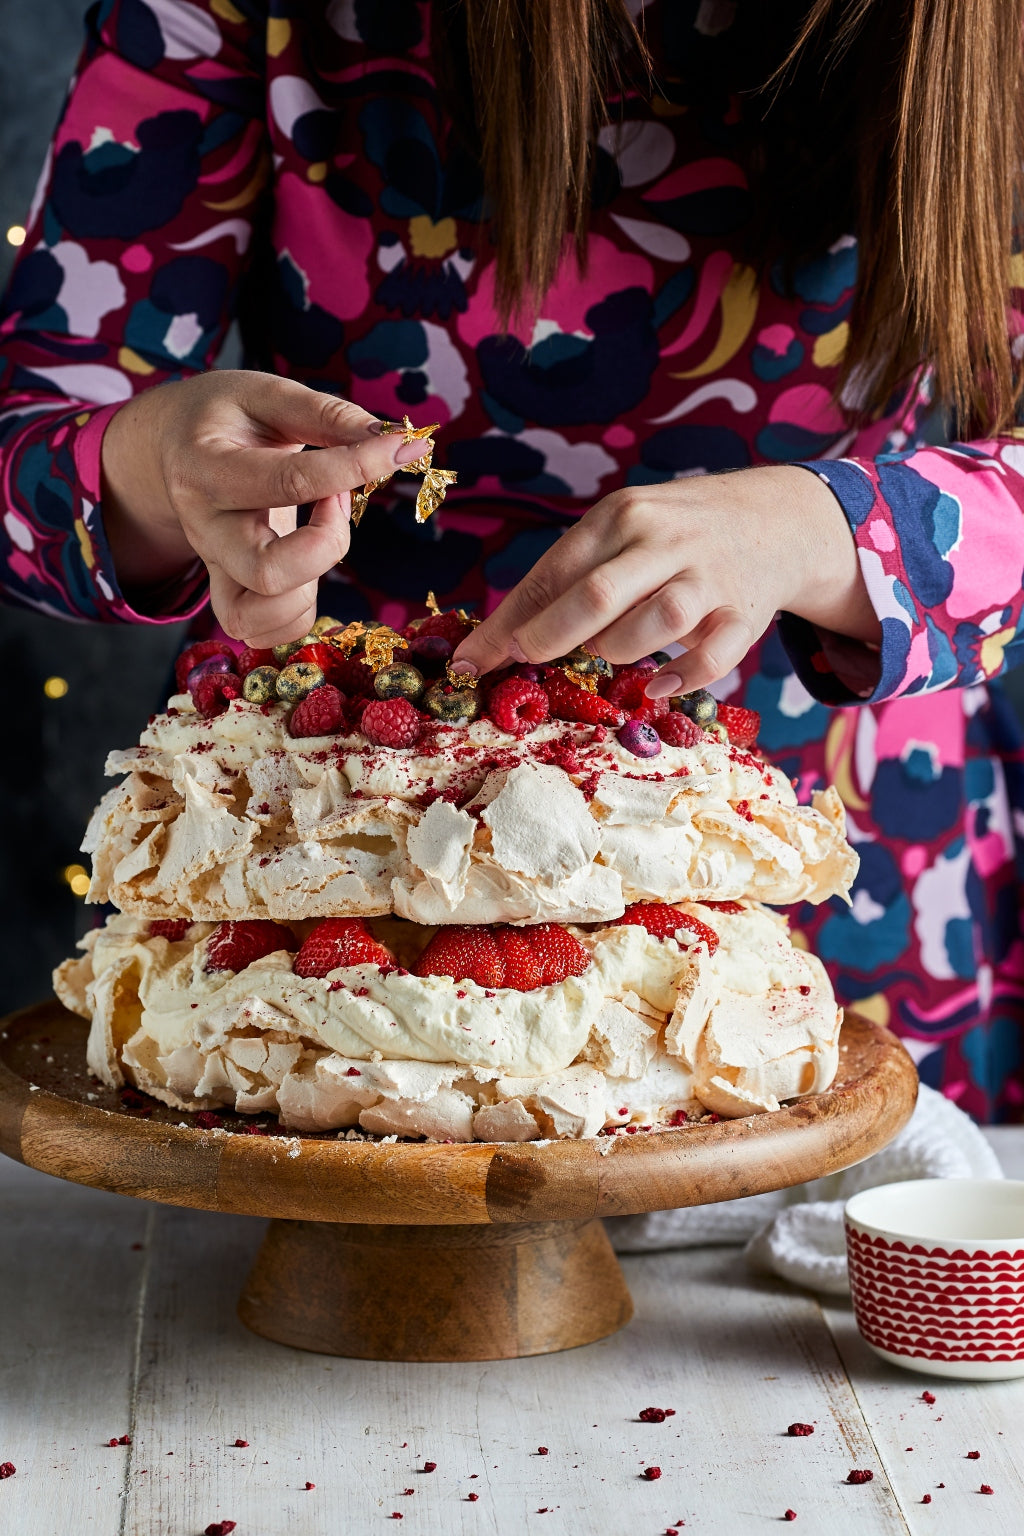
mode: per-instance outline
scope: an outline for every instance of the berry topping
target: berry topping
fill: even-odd
[[[760,726],[760,716],[757,711],[721,702],[717,707],[717,719],[725,727],[731,744],[741,749],[749,749],[756,744]]]
[[[254,919],[249,920],[221,922],[208,941],[205,964],[206,971],[228,970],[239,972],[255,961],[279,950],[295,950],[295,940],[291,931],[285,926],[271,920]]]
[[[335,654],[331,647],[319,640],[304,643],[287,657],[288,664],[309,663],[319,668],[326,676],[332,666]]]
[[[666,1410],[658,1407],[648,1407],[640,1410],[638,1417],[641,1422],[650,1423],[659,1423],[664,1422],[667,1416]]]
[[[654,726],[639,718],[629,718],[616,733],[618,741],[628,752],[639,758],[648,758],[658,755],[661,751],[661,740]]]
[[[325,682],[324,671],[314,663],[306,661],[289,661],[281,670],[276,681],[277,698],[288,704],[296,704]]]
[[[8,1460],[0,1464],[0,1479],[8,1479],[16,1474],[16,1466]]]
[[[361,660],[351,657],[345,657],[337,650],[331,648],[332,657],[327,679],[349,696],[374,697],[374,671]]]
[[[275,666],[267,664],[255,667],[245,675],[242,687],[243,696],[248,702],[261,705],[277,700],[277,680],[280,673]]]
[[[806,1437],[811,1435],[815,1432],[812,1424],[801,1422],[795,1422],[788,1426],[787,1434],[792,1437]]]
[[[671,711],[652,721],[661,741],[667,746],[689,748],[697,745],[705,740],[705,733],[697,723],[679,711]]]
[[[873,1480],[873,1471],[869,1469],[853,1469],[849,1472],[846,1480],[848,1484],[864,1484]]]
[[[434,717],[444,722],[471,721],[477,718],[481,711],[481,701],[478,688],[471,686],[458,687],[443,677],[429,687],[423,697],[423,707]]]
[[[582,688],[556,671],[549,671],[544,678],[544,688],[548,696],[551,715],[557,719],[568,720],[594,725],[606,725],[616,727],[623,723],[623,711],[616,705],[603,698],[598,694]]]
[[[406,698],[387,699],[372,699],[361,711],[360,727],[372,744],[395,748],[410,748],[418,741],[424,724],[423,717]]]
[[[668,698],[656,699],[648,698],[644,690],[652,674],[652,667],[638,665],[620,669],[613,678],[602,687],[602,692],[608,700],[622,709],[626,714],[647,720],[657,718],[669,712],[670,704]]]
[[[450,976],[454,980],[469,980],[487,989],[505,987],[524,992],[563,981],[569,976],[581,974],[590,965],[590,955],[564,928],[556,924],[543,924],[526,928],[455,925],[439,929],[421,954],[413,971],[419,976],[438,975]]]
[[[675,708],[701,725],[708,725],[716,721],[718,713],[718,706],[714,696],[703,688],[680,696],[675,702]]]
[[[294,738],[324,736],[346,729],[345,698],[334,685],[326,684],[312,692],[297,705],[289,720],[289,734]]]
[[[420,621],[414,622],[404,632],[406,638],[411,640],[428,637],[441,637],[449,643],[453,651],[472,631],[472,624],[459,616],[458,612],[450,612],[432,614]]]
[[[187,677],[186,682],[189,692],[193,693],[200,679],[205,676],[213,674],[229,674],[237,677],[233,664],[233,659],[225,655],[217,654],[208,657],[200,661],[190,671]]]
[[[648,1466],[643,1469],[641,1476],[646,1480],[653,1481],[661,1478],[662,1474],[661,1468],[657,1466]]]
[[[224,655],[234,666],[234,652],[230,646],[224,642],[212,640],[207,640],[194,643],[183,651],[175,663],[175,682],[178,693],[186,691],[188,675],[199,662],[214,655]]]
[[[465,925],[452,925],[440,928],[426,946],[413,967],[414,974],[423,977],[432,975],[447,976],[454,980],[469,980],[484,988],[497,988],[504,984],[505,962],[491,928]]]
[[[205,719],[211,719],[224,712],[230,703],[242,695],[242,681],[235,674],[212,673],[200,677],[192,693],[193,702],[198,713]]]
[[[705,943],[711,956],[715,953],[719,943],[718,935],[708,926],[695,917],[669,904],[640,902],[628,906],[624,914],[613,921],[612,926],[635,925],[645,928],[648,933],[660,939],[675,938],[679,930],[683,929],[695,935],[697,942]]]
[[[149,923],[149,933],[151,937],[161,936],[170,942],[181,941],[191,926],[191,920],[186,918],[176,919],[154,920]]]
[[[236,669],[243,679],[252,671],[258,667],[274,665],[273,650],[268,648],[259,648],[245,647],[237,658]]]
[[[224,1520],[209,1524],[205,1529],[204,1536],[229,1536],[236,1528],[237,1522],[230,1520]]]
[[[510,677],[499,683],[491,694],[488,709],[491,719],[498,728],[516,737],[520,737],[534,730],[549,717],[549,701],[547,693],[538,684],[522,678]]]
[[[324,977],[332,970],[343,967],[370,964],[379,966],[383,970],[395,969],[395,957],[387,947],[374,938],[361,919],[329,918],[318,923],[301,945],[293,965],[294,974],[303,977]]]
[[[373,679],[374,692],[378,698],[384,699],[403,698],[415,704],[423,695],[425,684],[424,676],[416,667],[407,662],[396,661],[376,672]]]
[[[733,900],[719,900],[701,899],[701,904],[709,908],[728,914],[734,915],[743,913],[746,909],[741,903]]]

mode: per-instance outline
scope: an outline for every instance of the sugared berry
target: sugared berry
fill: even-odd
[[[372,700],[366,704],[361,713],[360,728],[372,744],[395,748],[408,748],[415,745],[423,728],[423,719],[412,703],[402,698],[386,700]]]
[[[522,678],[510,677],[499,683],[489,697],[488,709],[491,719],[498,728],[518,738],[536,729],[549,717],[549,704],[548,695],[540,685]]]
[[[648,758],[658,755],[661,751],[661,741],[657,731],[653,725],[642,719],[630,718],[616,732],[618,741],[628,752],[639,758]]]
[[[423,707],[435,718],[447,723],[476,720],[481,712],[481,702],[478,689],[473,687],[457,687],[443,678],[426,690],[422,700]]]
[[[333,734],[344,730],[347,725],[344,696],[333,685],[325,684],[312,692],[297,705],[289,719],[289,734],[293,737],[312,737]]]
[[[674,704],[675,708],[701,725],[708,725],[716,720],[718,707],[715,698],[706,689],[699,689],[679,697]]]
[[[584,649],[580,648],[556,659],[553,665],[560,668],[567,668],[586,676],[596,676],[610,678],[613,674],[613,667],[604,658]]]
[[[312,627],[311,633],[320,636],[326,632],[341,627],[338,620],[327,615],[321,615],[315,621]]]
[[[671,711],[652,722],[662,742],[668,746],[689,748],[697,745],[704,740],[704,732],[698,724],[679,711]]]
[[[277,698],[286,703],[298,703],[325,682],[324,672],[314,662],[290,662],[281,669],[276,682]]]
[[[406,662],[398,661],[380,669],[373,677],[373,686],[376,696],[381,699],[405,699],[414,704],[422,697],[425,685],[423,674],[414,666]]]
[[[272,701],[277,698],[277,680],[280,674],[278,669],[271,665],[261,665],[254,668],[245,676],[242,688],[243,697],[250,703],[261,705]]]

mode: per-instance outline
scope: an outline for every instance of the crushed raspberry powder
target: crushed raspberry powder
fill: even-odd
[[[315,1489],[316,1485],[312,1481],[307,1481],[304,1486],[306,1491],[310,1491]]]

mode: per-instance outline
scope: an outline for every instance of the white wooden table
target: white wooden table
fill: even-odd
[[[655,1536],[682,1521],[686,1531],[737,1535],[773,1528],[793,1509],[801,1532],[833,1536],[970,1531],[973,1536],[1020,1536],[1024,1529],[1024,1383],[958,1384],[888,1368],[861,1344],[847,1304],[825,1305],[787,1285],[750,1276],[737,1249],[713,1248],[624,1259],[638,1315],[619,1336],[584,1349],[537,1359],[452,1366],[364,1363],[295,1352],[250,1336],[233,1316],[237,1294],[262,1230],[261,1221],[168,1209],[65,1184],[0,1159],[0,1462],[13,1461],[17,1474],[0,1482],[0,1532],[8,1536],[199,1536],[210,1523],[234,1519],[239,1536],[364,1536],[401,1513],[408,1536]],[[1024,1129],[989,1133],[1008,1175],[1024,1178]],[[662,1424],[636,1421],[647,1405],[676,1409]],[[873,1469],[873,1482],[852,1487],[844,1480],[853,1466]],[[790,1439],[785,1428],[795,1420],[816,1424],[814,1436]],[[658,1481],[641,1478],[645,1463],[662,1467]]]

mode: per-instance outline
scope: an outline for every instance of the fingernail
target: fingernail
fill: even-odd
[[[528,664],[528,659],[514,635],[510,640],[508,646],[508,654],[511,660],[520,664]]]
[[[374,435],[381,435],[383,430],[383,422],[378,421],[371,424],[367,429],[368,433]]]
[[[683,689],[683,681],[678,675],[671,673],[660,673],[651,678],[644,690],[647,697],[654,699],[662,698],[681,693]]]
[[[479,676],[479,669],[476,664],[468,660],[461,659],[457,659],[450,662],[449,670],[452,674],[468,676]]]
[[[401,444],[394,456],[396,464],[406,464],[422,458],[433,450],[434,444],[431,439],[424,439]]]

